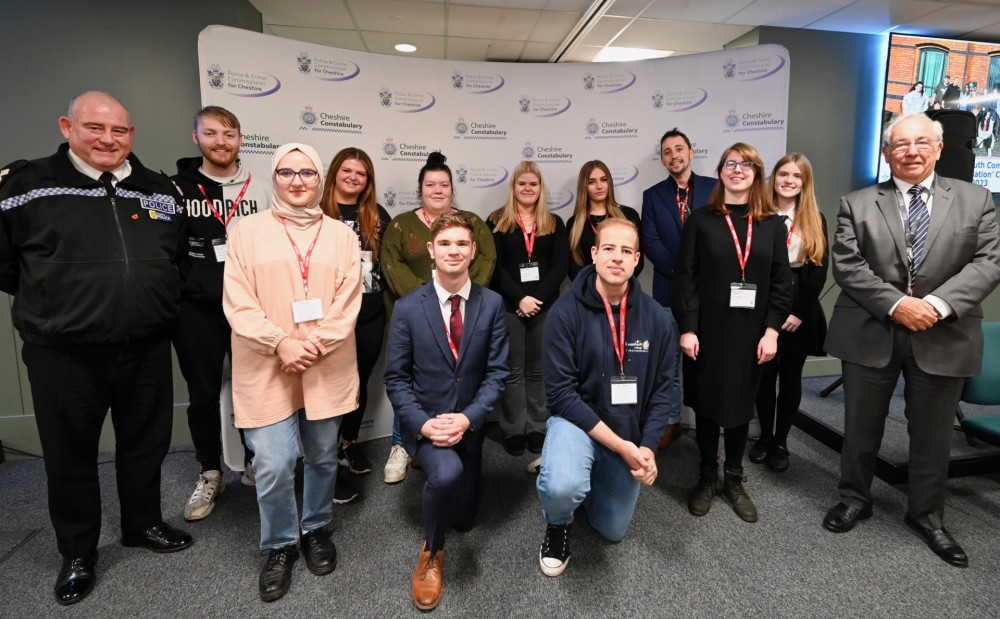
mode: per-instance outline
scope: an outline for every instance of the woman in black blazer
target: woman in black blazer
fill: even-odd
[[[825,284],[829,259],[829,246],[826,221],[820,212],[815,198],[812,167],[802,154],[793,153],[784,156],[776,163],[769,182],[772,202],[788,228],[787,245],[793,276],[793,299],[791,312],[781,327],[776,358],[764,366],[756,401],[762,435],[750,450],[749,459],[757,464],[765,461],[771,470],[780,472],[788,469],[789,457],[786,441],[801,399],[801,380],[804,363],[808,355],[821,355],[826,332],[826,319],[819,301],[819,296]],[[780,380],[780,389],[776,393],[776,383]]]

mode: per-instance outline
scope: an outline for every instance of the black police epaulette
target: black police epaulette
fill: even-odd
[[[0,185],[10,176],[15,172],[29,164],[30,160],[22,159],[9,164],[0,169]]]

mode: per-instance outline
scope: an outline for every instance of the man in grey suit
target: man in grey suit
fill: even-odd
[[[967,554],[943,526],[944,500],[954,415],[965,377],[979,373],[983,348],[981,301],[1000,283],[1000,242],[993,202],[988,191],[978,185],[934,175],[934,168],[943,148],[941,125],[922,114],[908,114],[896,119],[883,134],[883,153],[892,171],[891,180],[850,193],[842,198],[832,253],[834,276],[842,291],[834,310],[824,348],[842,361],[845,398],[845,428],[839,488],[841,501],[827,513],[822,526],[838,534],[852,529],[858,520],[872,516],[871,484],[890,400],[901,372],[905,381],[904,400],[910,438],[907,525],[921,535],[932,550],[950,564],[966,567]]]

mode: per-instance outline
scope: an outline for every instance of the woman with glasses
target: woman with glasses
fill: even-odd
[[[384,297],[385,286],[382,274],[380,255],[383,235],[391,218],[384,208],[376,202],[375,174],[371,159],[363,150],[351,147],[338,152],[331,163],[326,180],[321,205],[323,213],[346,224],[354,230],[360,250],[363,291],[361,308],[355,329],[360,386],[359,407],[345,416],[341,428],[341,442],[338,452],[338,460],[342,468],[338,473],[334,502],[342,504],[353,500],[360,495],[344,474],[343,467],[355,475],[370,474],[371,464],[357,441],[365,412],[368,398],[368,382],[381,351],[386,321]]]
[[[538,164],[524,160],[513,170],[506,203],[489,216],[488,222],[492,230],[497,253],[497,262],[492,281],[492,288],[503,296],[511,336],[509,358],[510,372],[501,398],[499,423],[503,437],[503,445],[508,454],[519,457],[527,450],[534,454],[541,454],[548,416],[541,363],[541,343],[547,310],[558,297],[560,286],[566,275],[569,256],[566,228],[559,217],[550,213],[546,205],[544,180]]]
[[[762,158],[753,147],[739,142],[725,152],[716,169],[720,181],[704,208],[693,211],[683,230],[673,277],[672,306],[678,323],[683,360],[684,402],[696,412],[696,435],[700,456],[700,478],[689,497],[688,510],[697,517],[707,514],[717,489],[719,433],[723,429],[725,458],[723,492],[740,518],[747,522],[757,522],[757,510],[743,486],[743,460],[762,365],[775,357],[779,330],[788,315],[791,304],[791,272],[788,265],[785,227],[774,213],[765,187]]]
[[[778,215],[787,230],[785,243],[792,272],[793,290],[791,310],[781,327],[778,339],[778,351],[774,360],[764,364],[756,402],[762,435],[750,450],[749,459],[756,463],[766,462],[769,469],[778,472],[786,470],[789,465],[787,438],[800,403],[802,371],[807,356],[821,354],[827,325],[819,297],[826,280],[829,252],[826,222],[817,205],[813,185],[813,172],[809,162],[802,154],[792,153],[784,156],[775,164],[769,183],[769,193]],[[780,389],[775,390],[780,378]]]
[[[387,311],[391,318],[392,306],[395,301],[431,280],[433,262],[427,249],[427,243],[431,240],[430,229],[436,219],[444,213],[458,211],[453,205],[454,196],[451,169],[446,163],[446,158],[441,152],[432,152],[418,174],[418,187],[422,206],[415,210],[402,213],[393,218],[386,231],[381,250],[382,267],[388,289],[386,295]],[[496,256],[492,234],[484,222],[472,212],[461,211],[474,221],[476,253],[469,268],[469,275],[473,282],[486,287],[491,282]],[[394,421],[391,451],[384,472],[384,483],[397,483],[405,478],[410,459],[402,445],[398,416]]]
[[[574,212],[566,224],[569,234],[570,258],[568,270],[570,278],[574,279],[583,267],[594,262],[590,251],[595,242],[596,228],[599,223],[609,217],[625,218],[640,227],[640,215],[632,208],[618,204],[615,199],[613,178],[607,166],[601,160],[593,160],[584,164],[579,171]],[[640,248],[640,259],[633,275],[638,277],[645,263]]]
[[[224,280],[224,310],[233,330],[232,354],[234,403],[237,427],[245,428],[246,440],[256,454],[254,464],[261,525],[261,548],[266,557],[259,578],[259,596],[268,603],[282,597],[290,587],[292,565],[302,551],[308,571],[318,575],[330,573],[336,567],[336,551],[327,529],[331,519],[337,460],[338,432],[343,415],[357,409],[359,388],[354,331],[362,296],[360,253],[355,233],[347,226],[323,215],[320,205],[324,164],[311,146],[292,142],[277,149],[272,159],[273,187],[271,209],[242,219],[230,233]],[[301,520],[296,502],[295,470],[301,441],[304,457]]]

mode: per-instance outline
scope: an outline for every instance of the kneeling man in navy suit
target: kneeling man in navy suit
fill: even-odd
[[[423,492],[425,542],[412,584],[413,600],[421,610],[433,610],[441,598],[443,554],[446,526],[462,531],[470,529],[478,503],[482,452],[487,414],[497,406],[508,372],[507,364],[509,335],[501,296],[470,281],[468,270],[476,250],[472,220],[460,212],[451,212],[438,217],[431,229],[431,241],[426,245],[434,263],[433,280],[396,302],[389,332],[385,378],[388,397],[401,421],[403,445],[410,456],[418,458],[427,477]]]

